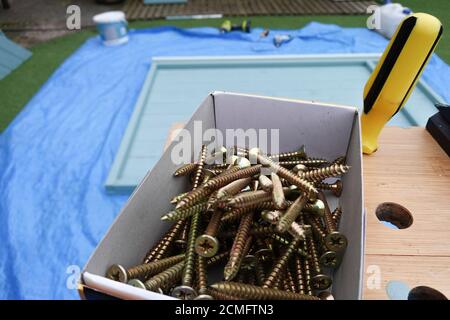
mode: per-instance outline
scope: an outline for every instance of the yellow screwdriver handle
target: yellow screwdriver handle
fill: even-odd
[[[378,147],[378,137],[383,127],[403,106],[409,97],[415,85],[437,44],[443,32],[442,25],[438,19],[428,14],[416,13],[405,18],[399,26],[366,84],[364,90],[364,110],[361,118],[363,146],[363,153],[370,154],[376,151]]]

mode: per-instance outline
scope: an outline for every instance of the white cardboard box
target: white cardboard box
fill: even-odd
[[[364,257],[364,225],[362,166],[360,124],[357,108],[302,101],[219,92],[214,92],[207,97],[196,111],[184,128],[192,132],[194,129],[194,121],[202,120],[202,129],[217,128],[223,132],[227,129],[279,129],[280,147],[281,152],[294,150],[304,144],[309,155],[332,160],[344,154],[351,169],[342,179],[344,187],[342,196],[338,199],[329,195],[328,200],[332,209],[339,202],[343,210],[343,215],[339,230],[346,235],[349,243],[341,266],[334,274],[332,291],[336,299],[360,299],[362,294],[363,265]],[[160,220],[160,216],[174,208],[169,202],[170,197],[188,190],[187,179],[174,178],[172,174],[178,166],[171,161],[171,151],[175,144],[174,141],[166,150],[161,158],[136,189],[90,258],[83,271],[81,281],[83,286],[108,295],[125,299],[173,299],[169,297],[110,280],[103,277],[110,264],[119,263],[127,267],[139,264],[148,250],[168,228],[170,224]],[[231,146],[235,143],[225,142]]]

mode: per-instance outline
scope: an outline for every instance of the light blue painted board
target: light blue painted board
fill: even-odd
[[[175,122],[186,122],[196,108],[208,93],[216,90],[309,100],[361,107],[364,86],[380,55],[354,54],[341,55],[238,57],[154,58],[151,69],[144,84],[142,91],[106,183],[107,191],[131,191],[160,157],[170,128]],[[389,123],[391,125],[406,126],[424,125],[429,117],[437,111],[433,103],[443,101],[426,84],[420,82],[405,106]]]
[[[2,34],[0,37],[0,79],[4,78],[8,74],[16,68],[22,63],[30,57],[31,57],[32,53],[26,49],[18,45],[12,41]]]

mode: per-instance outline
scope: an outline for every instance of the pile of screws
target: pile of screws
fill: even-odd
[[[183,299],[213,299],[228,300],[251,299],[287,299],[300,300],[333,299],[328,290],[332,284],[331,274],[334,269],[338,268],[347,245],[347,238],[337,230],[342,213],[340,206],[331,213],[324,191],[330,192],[339,198],[342,191],[342,184],[340,180],[328,184],[322,180],[345,174],[351,168],[345,165],[345,156],[331,162],[321,159],[307,157],[304,147],[292,152],[266,156],[258,148],[248,149],[234,147],[231,153],[225,147],[208,155],[207,147],[203,146],[197,162],[181,166],[173,175],[177,177],[188,176],[192,184],[192,190],[174,197],[170,202],[176,205],[174,210],[162,216],[161,220],[174,222],[166,233],[147,253],[142,264],[127,269],[117,264],[110,267],[106,274],[108,278],[148,290],[171,295]],[[214,265],[219,270],[223,281],[211,284],[211,277]]]

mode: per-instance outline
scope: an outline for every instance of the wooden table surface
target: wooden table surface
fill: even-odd
[[[450,159],[424,128],[415,127],[406,129],[394,127],[386,127],[381,134],[378,151],[372,155],[363,157],[364,185],[367,227],[366,232],[364,299],[387,299],[386,284],[392,280],[403,281],[411,288],[421,285],[431,286],[450,298]],[[402,205],[410,211],[413,217],[413,223],[409,228],[395,230],[379,222],[375,214],[376,207],[383,202],[394,202]],[[376,278],[379,270],[380,281],[378,288]]]

